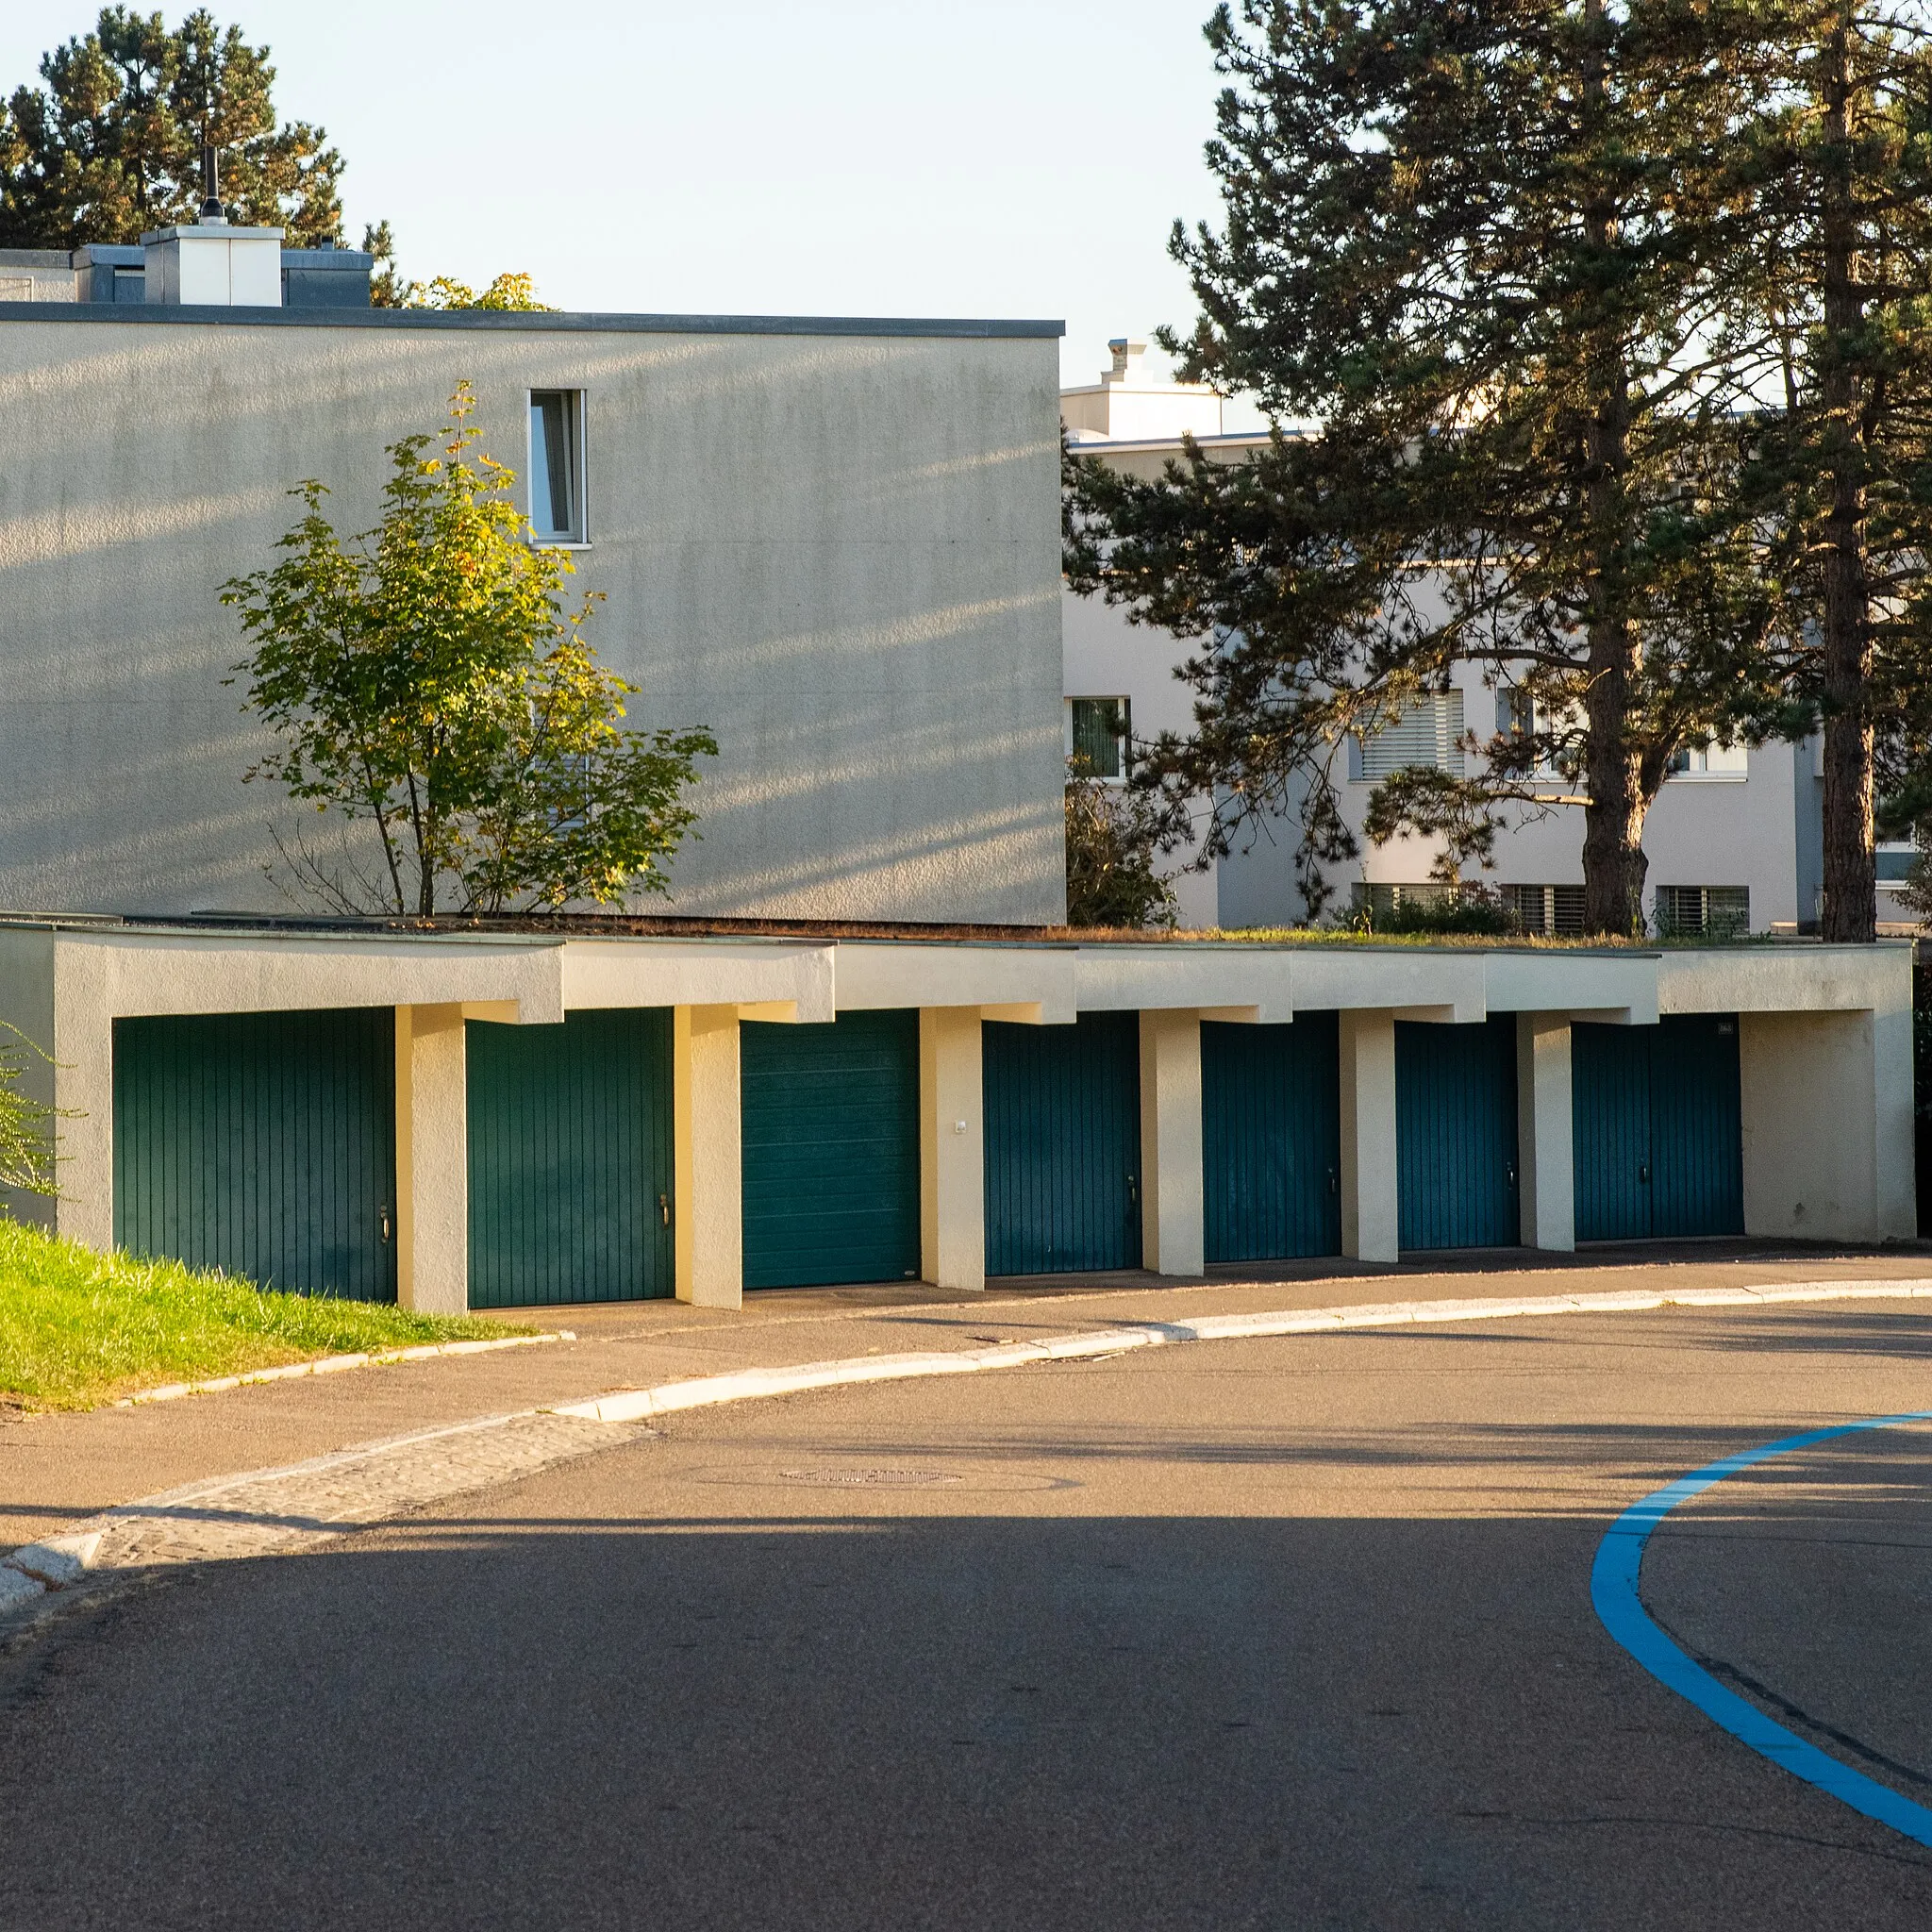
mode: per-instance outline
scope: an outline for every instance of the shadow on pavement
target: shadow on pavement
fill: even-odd
[[[1743,1752],[1640,1673],[1594,1624],[1585,1583],[1601,1520],[1240,1519],[978,1515],[862,1515],[839,1500],[749,1525],[725,1511],[642,1523],[445,1519],[301,1560],[242,1565],[119,1602],[15,1668],[0,1715],[8,1924],[165,1926],[1191,1927],[1914,1926],[1932,1921],[1932,1859]]]

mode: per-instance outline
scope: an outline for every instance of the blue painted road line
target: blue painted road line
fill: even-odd
[[[1641,1566],[1649,1536],[1673,1509],[1733,1474],[1782,1455],[1856,1433],[1932,1420],[1932,1410],[1891,1415],[1796,1435],[1717,1460],[1649,1494],[1625,1511],[1606,1535],[1593,1560],[1591,1600],[1604,1627],[1646,1671],[1751,1748],[1856,1809],[1924,1845],[1932,1846],[1932,1811],[1844,1764],[1773,1720],[1695,1663],[1661,1630],[1643,1607],[1639,1591]]]

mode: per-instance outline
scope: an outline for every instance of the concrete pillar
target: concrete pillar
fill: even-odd
[[[460,1314],[468,1309],[467,1131],[466,1051],[463,1008],[458,1004],[395,1008],[395,1110],[397,1200],[394,1205],[393,1236],[397,1243],[398,1300],[403,1307],[424,1313]]]
[[[675,1172],[675,1235],[676,1298],[704,1307],[742,1307],[742,1193],[739,1013],[735,1006],[676,1007],[674,1016]]]
[[[921,1243],[923,1278],[938,1287],[975,1292],[985,1287],[985,1207],[981,1016],[977,1007],[924,1008],[920,1014]]]
[[[1146,1269],[1164,1275],[1199,1276],[1204,1273],[1204,1230],[1200,1021],[1195,1010],[1156,1010],[1140,1013],[1142,1261]]]
[[[1399,1258],[1394,1019],[1387,1010],[1343,1010],[1340,1016],[1341,1101],[1341,1180],[1343,1255],[1364,1261],[1392,1264]]]
[[[1739,1017],[1744,1222],[1747,1234],[1858,1241],[1914,1238],[1916,1231],[1911,1012],[1902,1008],[1896,1011],[1745,1012]]]
[[[1517,1015],[1518,1117],[1520,1238],[1524,1246],[1554,1252],[1574,1251],[1574,1226],[1571,1025],[1566,1014],[1524,1012]]]

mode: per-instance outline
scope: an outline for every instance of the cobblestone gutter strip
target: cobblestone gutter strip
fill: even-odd
[[[1336,1333],[1360,1328],[1699,1307],[1743,1307],[1850,1300],[1932,1299],[1932,1280],[1838,1281],[1380,1304],[1206,1317],[1186,1323],[1145,1322],[971,1350],[857,1357],[692,1378],[550,1409],[487,1417],[363,1444],[283,1468],[216,1478],[116,1507],[72,1531],[0,1557],[0,1627],[50,1611],[59,1594],[104,1574],[299,1551],[460,1493],[527,1476],[554,1465],[648,1436],[649,1416],[831,1387],[966,1374],[1207,1341]]]
[[[334,1373],[357,1368],[482,1353],[542,1343],[576,1341],[574,1331],[559,1331],[438,1344],[423,1344],[395,1349],[339,1355],[263,1369],[245,1374],[188,1383],[161,1385],[115,1401],[111,1407],[125,1408],[279,1380]]]
[[[16,1550],[0,1561],[0,1625],[56,1607],[52,1599],[92,1578],[166,1566],[293,1553],[458,1494],[528,1476],[546,1468],[649,1435],[648,1429],[541,1411],[487,1417],[359,1445],[281,1468],[211,1479],[118,1507],[68,1532]]]

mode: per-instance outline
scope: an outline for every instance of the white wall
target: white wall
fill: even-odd
[[[589,629],[606,662],[639,685],[634,723],[711,726],[724,748],[697,791],[702,834],[675,861],[671,907],[688,912],[1052,923],[1064,911],[1055,341],[585,328],[547,317],[442,318],[443,326],[315,320],[306,311],[211,323],[81,304],[74,320],[13,319],[0,303],[0,907],[48,910],[284,909],[261,870],[274,855],[267,824],[315,825],[240,778],[264,741],[221,680],[244,651],[236,619],[217,602],[224,579],[267,565],[300,508],[286,493],[305,476],[325,481],[338,527],[358,531],[375,521],[386,442],[437,426],[458,378],[475,385],[483,448],[521,470],[531,386],[586,391],[591,538],[573,588],[607,597]]]

